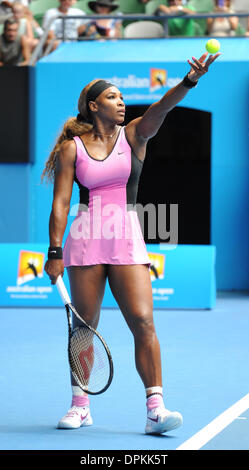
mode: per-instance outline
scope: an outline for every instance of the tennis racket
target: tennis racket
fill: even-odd
[[[75,308],[72,304],[63,280],[61,276],[58,276],[56,283],[57,288],[66,309],[68,325],[68,359],[72,375],[76,382],[82,390],[89,394],[94,395],[100,394],[107,390],[112,381],[113,375],[113,361],[108,347],[101,335],[92,327],[85,322],[80,316]],[[72,322],[73,314],[80,320],[81,325],[73,329]]]

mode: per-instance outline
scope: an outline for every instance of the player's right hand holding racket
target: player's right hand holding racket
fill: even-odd
[[[56,284],[56,281],[59,275],[63,276],[64,272],[64,264],[63,259],[48,259],[45,264],[45,266],[44,268],[49,277],[51,281],[51,284]]]
[[[56,285],[66,310],[68,323],[68,357],[72,375],[77,383],[85,393],[94,395],[102,393],[110,386],[113,376],[113,363],[110,351],[106,343],[100,334],[83,320],[71,302],[70,298],[62,278],[59,274],[56,281]],[[75,315],[80,322],[80,326],[72,329],[72,315]]]

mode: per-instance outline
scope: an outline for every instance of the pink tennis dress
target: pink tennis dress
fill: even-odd
[[[77,150],[77,156],[75,166],[75,180],[79,187],[80,201],[78,213],[71,225],[69,234],[66,240],[63,252],[64,266],[78,266],[102,264],[128,265],[135,264],[150,264],[136,209],[136,200],[139,180],[143,164],[136,156],[132,150],[126,138],[125,127],[122,127],[111,152],[104,160],[97,160],[89,155],[83,142],[80,137],[74,137]]]

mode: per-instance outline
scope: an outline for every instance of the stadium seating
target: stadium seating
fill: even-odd
[[[35,19],[40,25],[42,24],[42,20],[45,13],[48,9],[53,8],[58,6],[58,0],[32,0],[32,1],[29,6],[30,9]]]
[[[214,4],[215,6],[214,0],[202,0],[200,3],[200,0],[189,0],[188,5],[188,6],[192,6],[195,10],[196,12],[201,13],[205,13],[212,12],[214,9]],[[207,33],[207,23],[206,19],[197,19],[193,22],[195,22],[195,36],[205,36]]]
[[[122,13],[126,14],[145,13],[145,8],[144,4],[140,3],[136,0],[118,0],[117,2],[119,5],[119,9]]]
[[[156,22],[152,21],[137,21],[127,25],[124,29],[124,37],[127,38],[160,38],[164,37],[164,29],[161,25]]]
[[[233,11],[239,13],[244,13],[248,12],[249,14],[249,4],[248,0],[233,0]],[[244,35],[247,30],[248,26],[248,18],[244,17],[239,19],[239,24],[236,33],[238,35]]]
[[[165,0],[150,0],[145,6],[145,13],[149,15],[153,15],[155,12],[158,6],[163,4],[166,5],[167,5],[167,1]]]

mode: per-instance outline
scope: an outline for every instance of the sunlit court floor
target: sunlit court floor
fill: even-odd
[[[114,360],[114,378],[110,387],[104,394],[91,397],[91,409],[94,422],[93,426],[72,430],[57,430],[57,423],[70,406],[71,396],[67,358],[67,326],[64,308],[1,308],[0,350],[1,354],[0,377],[1,408],[0,429],[0,450],[132,450],[136,449],[167,450],[193,449],[200,450],[249,450],[249,371],[249,293],[218,293],[215,309],[209,310],[155,310],[154,315],[156,327],[161,347],[165,404],[168,409],[181,411],[184,420],[183,426],[167,434],[159,436],[144,434],[146,412],[144,388],[135,368],[133,338],[119,310],[102,309],[99,329],[109,345]]]

